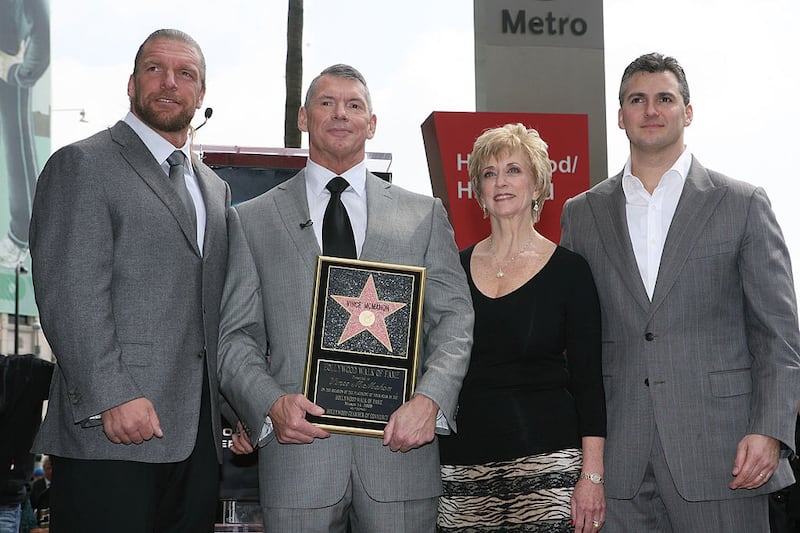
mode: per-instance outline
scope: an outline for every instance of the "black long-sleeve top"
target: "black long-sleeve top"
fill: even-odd
[[[457,434],[440,438],[442,464],[476,464],[510,459],[568,448],[580,448],[582,436],[606,436],[606,418],[601,366],[601,338],[600,307],[594,282],[588,265],[582,257],[559,246],[546,265],[531,279],[513,293],[497,298],[488,298],[475,287],[469,266],[474,246],[461,252],[461,260],[467,275],[475,309],[474,341],[469,369],[460,395],[457,421],[459,430]]]

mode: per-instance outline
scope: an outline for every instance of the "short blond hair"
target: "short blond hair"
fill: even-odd
[[[476,140],[469,160],[468,169],[471,187],[479,204],[483,207],[483,202],[481,196],[482,170],[491,159],[498,159],[520,149],[526,158],[526,169],[532,176],[534,187],[539,196],[534,198],[539,207],[538,211],[532,211],[533,220],[537,222],[544,202],[549,195],[552,176],[552,170],[548,153],[548,145],[540,136],[537,130],[526,128],[521,122],[485,130]]]

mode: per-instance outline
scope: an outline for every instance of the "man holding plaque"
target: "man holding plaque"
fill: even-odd
[[[258,443],[261,499],[266,531],[408,531],[433,531],[441,487],[436,429],[455,430],[455,407],[471,349],[473,314],[468,288],[446,213],[440,200],[407,192],[368,173],[365,163],[365,142],[374,136],[376,121],[365,80],[358,71],[344,64],[328,68],[312,81],[297,120],[301,130],[309,133],[309,158],[306,168],[284,184],[229,211],[229,266],[222,306],[219,371],[221,389],[250,431],[251,442]],[[305,418],[322,416],[326,411],[303,394],[318,256],[324,255],[425,268],[425,289],[415,394],[392,413],[380,438],[349,433],[330,433]],[[374,291],[374,286],[365,283],[361,293]]]

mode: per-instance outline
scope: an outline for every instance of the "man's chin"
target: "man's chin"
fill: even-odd
[[[151,110],[138,109],[137,114],[143,122],[155,130],[170,133],[181,132],[187,130],[194,115],[194,110],[191,113],[181,112],[177,115],[163,112],[155,112]]]

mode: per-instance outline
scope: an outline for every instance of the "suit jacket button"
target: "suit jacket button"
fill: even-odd
[[[72,404],[76,404],[80,403],[81,397],[80,393],[75,389],[73,389],[68,392],[68,396]]]
[[[655,336],[652,332],[647,332],[645,335],[645,340],[649,342],[654,340]]]
[[[205,357],[206,353],[206,350],[204,349],[197,353],[199,359]]]
[[[644,382],[645,386],[649,387],[649,378],[645,378]]]

